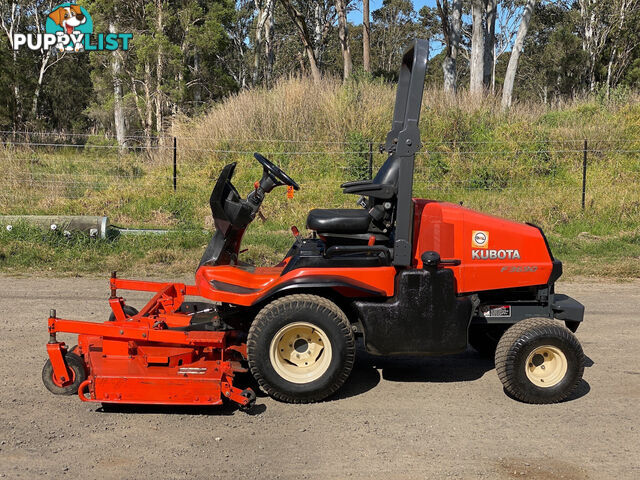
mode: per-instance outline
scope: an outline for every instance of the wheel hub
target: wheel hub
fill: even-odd
[[[321,377],[327,370],[331,361],[332,354],[330,342],[324,331],[307,322],[293,322],[279,330],[273,338],[270,347],[270,357],[271,363],[276,372],[286,380],[295,383],[309,383]]]
[[[307,340],[300,338],[294,342],[293,348],[299,353],[305,353],[309,349]]]
[[[554,346],[546,345],[535,348],[528,356],[525,367],[525,371],[528,379],[537,386],[545,388],[553,387],[562,381],[566,374],[568,368],[566,356],[560,349]]]

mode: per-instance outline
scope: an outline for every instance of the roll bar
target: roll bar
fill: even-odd
[[[393,264],[397,266],[410,266],[412,261],[412,241],[413,209],[412,194],[415,154],[421,147],[420,133],[418,126],[422,102],[424,83],[429,52],[429,41],[422,39],[414,39],[404,52],[400,69],[392,126],[387,136],[385,148],[400,164],[398,180],[397,210],[393,255]]]

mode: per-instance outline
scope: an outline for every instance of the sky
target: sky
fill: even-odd
[[[357,26],[362,23],[362,3],[360,0],[356,0],[352,3],[355,9],[348,14],[348,21]],[[416,13],[425,5],[436,8],[436,0],[414,0],[412,2]],[[430,43],[430,56],[432,57],[437,54],[442,50],[443,46],[441,43],[433,39]],[[370,13],[380,8],[383,4],[383,0],[370,0]]]
[[[357,9],[348,14],[348,18],[350,22],[357,25],[362,23],[362,1],[357,0],[353,3],[356,8]],[[418,12],[422,6],[427,5],[434,8],[436,4],[435,0],[415,0],[411,3],[413,3],[415,12]],[[370,0],[370,13],[378,9],[383,5],[383,0]]]
[[[357,26],[362,23],[362,0],[352,0],[351,4],[356,8],[348,14],[348,21]],[[436,0],[414,0],[412,1],[416,14],[424,5],[434,8],[436,7]],[[432,38],[430,42],[430,55],[432,57],[441,51],[443,47],[442,43],[436,39]],[[383,0],[370,0],[370,11],[371,13],[381,7],[383,3]],[[496,32],[500,33],[500,25],[496,24]],[[470,18],[463,16],[464,21],[470,22]],[[500,16],[501,5],[498,8],[498,16]],[[520,17],[513,17],[518,21]],[[509,51],[510,47],[506,49]]]

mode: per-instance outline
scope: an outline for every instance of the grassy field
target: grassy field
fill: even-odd
[[[38,136],[17,138],[0,150],[5,175],[0,180],[0,214],[83,214],[108,216],[113,224],[129,227],[168,228],[174,231],[166,236],[124,237],[103,241],[76,236],[67,239],[56,233],[44,233],[22,224],[0,232],[0,271],[9,273],[102,274],[114,269],[130,275],[179,274],[193,271],[211,233],[208,196],[222,166],[231,161],[239,162],[234,182],[242,195],[247,193],[262,171],[251,154],[257,150],[276,162],[303,186],[293,199],[287,199],[283,188],[272,192],[261,209],[267,220],[255,220],[245,238],[243,260],[266,264],[278,261],[292,240],[289,228],[293,223],[302,229],[309,208],[351,206],[357,198],[341,194],[340,182],[366,177],[369,140],[376,151],[390,125],[394,92],[393,85],[359,79],[345,84],[329,79],[318,86],[307,80],[288,79],[271,90],[247,90],[213,107],[209,113],[197,119],[176,119],[171,133],[178,138],[178,190],[172,191],[172,145],[169,139],[149,149],[135,148],[122,154],[109,139],[97,136],[79,140],[63,137]],[[458,99],[446,99],[439,90],[426,90],[420,125],[424,147],[417,157],[414,196],[458,202],[495,215],[536,223],[545,229],[556,256],[565,261],[567,275],[593,275],[623,278],[640,276],[640,96],[630,95],[608,102],[594,97],[559,106],[518,105],[507,113],[502,113],[493,97],[479,102],[462,94]],[[581,208],[583,141],[588,138],[588,167],[586,209]],[[374,171],[386,157],[373,153]]]

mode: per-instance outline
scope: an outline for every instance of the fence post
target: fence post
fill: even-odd
[[[588,143],[587,139],[584,140],[583,157],[583,171],[582,194],[582,201],[581,203],[583,211],[585,208],[586,184],[587,168]]]
[[[177,189],[177,138],[173,136],[173,187],[174,193]]]
[[[372,179],[373,159],[373,142],[369,141],[368,147],[369,145],[368,165],[368,175],[369,179]]]

